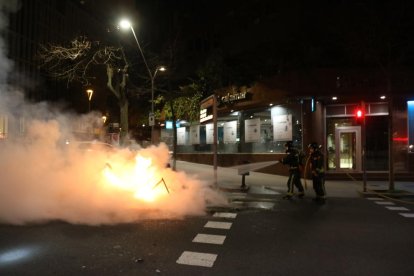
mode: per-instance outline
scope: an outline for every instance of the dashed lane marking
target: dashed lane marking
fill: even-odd
[[[216,244],[223,244],[226,237],[225,235],[219,235],[201,234],[197,234],[197,235],[193,240],[193,242],[201,243]]]
[[[205,225],[204,227],[207,228],[225,229],[230,229],[232,225],[232,223],[230,222],[222,222],[212,221],[208,221]]]
[[[237,213],[220,212],[219,212],[217,212],[213,214],[213,217],[228,218],[236,218],[237,214]]]
[[[375,203],[379,205],[396,205],[392,202],[386,201],[376,201]]]
[[[409,209],[405,207],[391,206],[385,206],[386,208],[390,210],[403,211],[409,211]]]
[[[404,217],[410,218],[414,218],[414,213],[398,213]]]
[[[213,266],[215,261],[217,258],[217,254],[203,253],[187,251],[184,251],[181,255],[176,262],[179,264],[190,265],[196,266],[211,267]]]

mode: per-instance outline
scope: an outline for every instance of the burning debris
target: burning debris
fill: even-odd
[[[163,177],[165,173],[165,169],[161,170],[155,166],[152,165],[152,159],[143,157],[138,153],[135,157],[135,163],[118,168],[118,172],[117,173],[108,162],[105,166],[103,173],[108,183],[118,188],[129,191],[133,194],[135,198],[143,200],[148,202],[152,202],[166,195],[166,193],[170,193],[167,185]],[[163,183],[165,190],[159,184]]]

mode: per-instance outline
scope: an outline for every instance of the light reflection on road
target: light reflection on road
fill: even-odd
[[[39,250],[39,248],[35,246],[27,246],[29,247],[24,247],[14,248],[6,251],[0,252],[0,265],[8,264],[10,263],[14,263],[25,260],[37,254]]]

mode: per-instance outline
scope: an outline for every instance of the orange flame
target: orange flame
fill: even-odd
[[[161,171],[157,167],[152,164],[152,160],[149,158],[145,158],[139,155],[137,155],[135,159],[135,164],[127,166],[117,166],[117,164],[113,166],[107,165],[103,171],[106,181],[106,183],[116,188],[131,192],[133,194],[134,198],[148,202],[153,202],[160,199],[169,193],[169,192],[166,186],[158,185],[163,179]]]

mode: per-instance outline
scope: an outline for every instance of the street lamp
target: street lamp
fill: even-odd
[[[151,82],[151,112],[149,115],[149,125],[151,125],[151,143],[154,144],[154,127],[155,123],[154,112],[154,81],[158,71],[164,71],[167,69],[163,66],[157,66],[153,74],[149,67],[141,47],[132,25],[129,20],[124,19],[120,21],[119,26],[123,29],[130,29],[133,34],[134,37],[141,55],[149,75]]]
[[[151,143],[154,144],[154,128],[155,124],[154,109],[154,92],[155,88],[154,81],[158,71],[164,71],[167,69],[163,66],[158,66],[150,77],[151,77],[151,113],[149,117],[149,123],[151,126]]]
[[[87,89],[86,91],[88,98],[88,110],[90,113],[90,103],[92,98],[93,92],[93,90],[91,89]]]
[[[133,34],[134,37],[141,55],[145,64],[147,70],[150,77],[152,78],[152,75],[151,70],[150,70],[143,52],[137,37],[130,21],[126,19],[124,19],[120,21],[119,26],[123,29],[130,29]]]

